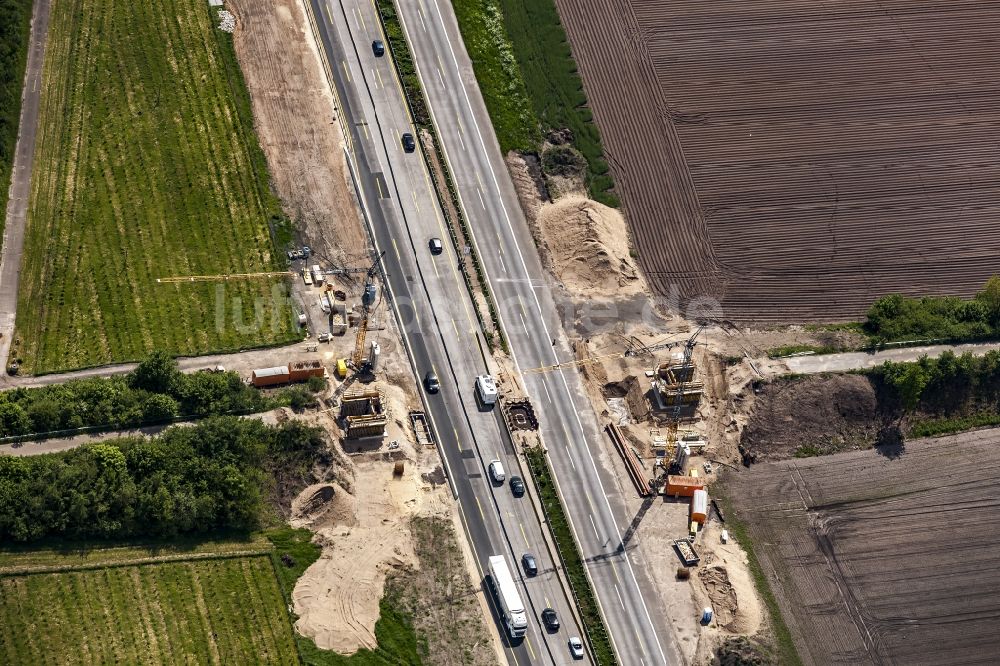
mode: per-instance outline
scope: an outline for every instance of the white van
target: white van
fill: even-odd
[[[505,478],[505,473],[502,464],[500,460],[494,460],[489,463],[489,472],[492,479],[497,483],[503,484]]]

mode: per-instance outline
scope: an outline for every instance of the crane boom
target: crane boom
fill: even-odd
[[[294,273],[287,271],[274,271],[270,272],[262,272],[210,275],[173,276],[155,279],[157,283],[212,282],[232,280],[252,279],[278,277],[293,277]]]
[[[385,253],[383,250],[374,261],[371,266],[366,272],[365,286],[362,295],[362,308],[361,319],[359,322],[354,353],[352,357],[352,363],[355,368],[360,368],[364,354],[364,345],[366,337],[368,321],[373,298],[371,294],[374,283],[374,277],[380,263]]]

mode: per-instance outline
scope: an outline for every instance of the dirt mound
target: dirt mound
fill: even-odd
[[[552,269],[556,276],[571,293],[577,296],[613,299],[632,296],[645,291],[645,282],[630,255],[628,231],[623,218],[618,211],[581,196],[567,196],[554,203],[544,205],[537,218]]]
[[[329,483],[313,484],[304,490],[293,500],[290,524],[295,527],[311,527],[315,528],[339,525],[350,526],[356,524],[356,503],[353,497],[338,485]]]
[[[698,571],[699,578],[704,586],[713,608],[716,622],[725,629],[729,630],[736,616],[738,605],[735,589],[731,583],[726,568],[720,567],[703,568]]]
[[[835,375],[827,377],[813,377],[775,381],[762,386],[757,396],[752,414],[741,438],[740,447],[745,463],[790,458],[797,452],[814,455],[867,447],[874,443],[882,421],[875,392],[870,382],[861,375]]]

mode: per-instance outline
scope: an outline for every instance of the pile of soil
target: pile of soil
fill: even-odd
[[[738,608],[737,597],[734,587],[730,581],[726,568],[721,566],[698,569],[698,575],[705,588],[712,605],[715,616],[715,620],[719,625],[728,630],[735,619]]]
[[[569,292],[577,296],[616,299],[645,292],[645,282],[630,255],[628,230],[623,217],[618,211],[581,196],[567,196],[553,203],[543,206],[538,216],[538,223],[553,271]]]
[[[744,464],[793,457],[795,453],[822,454],[872,446],[884,422],[875,392],[869,380],[862,375],[833,375],[778,380],[762,385],[756,398],[753,412],[741,437],[740,448]]]

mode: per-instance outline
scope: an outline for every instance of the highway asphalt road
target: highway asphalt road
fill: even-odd
[[[3,236],[2,254],[0,258],[0,376],[6,375],[8,357],[15,325],[19,280],[35,144],[38,122],[40,96],[42,88],[41,78],[50,12],[50,0],[35,0],[34,4],[20,115],[18,139],[16,143]]]
[[[375,58],[371,46],[373,39],[384,39],[372,5],[366,1],[310,0],[312,16],[340,104],[338,113],[349,140],[349,164],[377,250],[386,252],[383,271],[417,378],[432,368],[442,381],[441,393],[424,396],[481,574],[490,555],[504,553],[524,595],[529,617],[529,633],[524,640],[511,645],[498,621],[495,627],[503,639],[510,664],[570,662],[565,641],[572,635],[581,635],[530,498],[513,498],[508,486],[490,483],[485,466],[496,457],[512,475],[519,465],[507,433],[501,426],[499,410],[479,411],[473,395],[474,377],[491,369],[480,347],[481,335],[450,242],[442,255],[432,256],[427,246],[430,237],[448,238],[426,167],[419,153],[406,154],[399,138],[404,131],[414,133],[390,58]],[[547,605],[558,610],[563,626],[558,633],[544,632],[538,616]],[[537,555],[541,571],[537,577],[523,577],[519,561],[525,550]]]
[[[556,306],[496,139],[450,4],[444,0],[416,0],[397,3],[438,131],[498,305],[516,364],[520,370],[549,366],[575,358],[563,334]],[[637,665],[682,663],[659,600],[650,590],[652,572],[633,549],[622,543],[622,535],[633,517],[627,514],[611,472],[596,461],[604,435],[585,394],[578,372],[573,369],[524,374],[525,388],[534,403],[551,463],[622,664]]]

